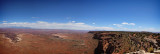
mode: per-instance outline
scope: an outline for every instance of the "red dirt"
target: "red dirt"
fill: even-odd
[[[97,40],[92,39],[92,35],[82,31],[63,30],[40,30],[36,29],[38,30],[26,29],[0,29],[0,54],[94,54],[94,49],[96,48],[97,44]],[[22,40],[18,42],[14,43],[10,43],[8,39],[6,38],[8,37],[3,37],[4,35],[4,33],[13,33],[17,35],[21,34],[21,37],[20,37]],[[52,33],[53,34],[55,33],[60,33],[68,37],[64,39],[62,38],[57,38],[53,37]]]

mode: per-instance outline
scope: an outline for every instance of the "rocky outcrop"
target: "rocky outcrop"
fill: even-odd
[[[116,32],[112,31],[90,31],[92,32],[88,32],[94,34],[94,37],[93,38],[98,40],[99,42],[97,48],[95,50],[95,54],[114,54],[116,53],[121,54],[125,53],[134,52],[139,50],[143,50],[147,52],[151,52],[151,53],[155,50],[153,49],[160,47],[157,45],[157,41],[156,41],[157,39],[152,38],[157,36],[154,35],[158,35],[154,33],[150,33],[146,32],[148,33],[140,32],[120,32],[114,31]],[[154,37],[150,38],[152,37],[148,37],[152,35]]]
[[[18,35],[14,33],[3,33],[5,38],[6,38],[12,43],[16,43],[22,40],[20,37],[22,35]]]
[[[108,41],[112,40],[112,38],[108,36],[109,37],[106,37],[102,35],[98,36],[96,36],[93,38],[98,39],[99,39],[98,47],[94,50],[97,50],[95,52],[96,54],[100,53],[104,53],[111,54],[114,50],[115,46],[110,42]],[[110,35],[115,35],[113,34],[107,34]],[[97,35],[97,34],[96,33],[96,35]]]

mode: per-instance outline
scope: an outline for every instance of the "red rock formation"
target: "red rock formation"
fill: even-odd
[[[157,36],[153,36],[153,34],[156,35],[158,34],[153,33],[145,32],[147,33],[143,32],[125,32],[109,31],[90,31],[92,32],[88,32],[94,34],[94,38],[93,36],[94,39],[98,39],[99,41],[97,48],[95,50],[95,54],[121,54],[129,52],[133,52],[139,50],[144,50],[148,52],[152,52],[154,50],[149,48],[158,48],[157,44],[154,43],[156,43],[156,39],[152,39]],[[148,36],[150,37],[149,40],[145,40],[147,39],[143,37],[148,37]],[[150,41],[150,39],[153,40],[155,41]]]

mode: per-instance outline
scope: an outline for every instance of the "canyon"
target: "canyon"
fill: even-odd
[[[160,51],[160,35],[159,33],[145,32],[138,32],[120,31],[91,31],[75,30],[71,30],[53,29],[24,29],[6,28],[1,28],[0,31],[0,54],[123,54],[125,53],[132,54],[136,53],[139,54],[143,52],[148,53],[159,53]]]
[[[95,54],[122,54],[126,53],[131,54],[147,54],[145,53],[144,52],[151,53],[160,53],[159,48],[160,44],[159,40],[160,42],[160,34],[156,33],[146,32],[132,32],[116,31],[90,31],[89,33],[95,34],[94,35],[94,37],[93,38],[98,40],[98,45],[96,49],[95,50]],[[143,52],[143,53],[139,51],[145,51]]]

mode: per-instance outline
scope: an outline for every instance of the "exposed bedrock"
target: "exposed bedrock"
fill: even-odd
[[[156,38],[160,36],[160,35],[155,34],[157,33],[152,33],[136,32],[122,32],[106,31],[97,31],[95,32],[88,32],[94,34],[93,39],[97,39],[98,41],[98,45],[96,49],[95,50],[95,54],[118,54],[116,53],[120,54],[133,52],[141,50],[143,50],[147,52],[151,52],[150,53],[154,52],[154,49],[158,49],[160,45],[159,42],[160,44],[159,38]]]

